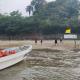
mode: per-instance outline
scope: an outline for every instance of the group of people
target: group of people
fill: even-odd
[[[56,46],[58,43],[58,39],[56,38],[54,43],[55,43]],[[43,41],[42,38],[40,41],[40,42],[42,46]],[[35,43],[36,45],[38,40],[36,39],[35,39]],[[62,38],[60,38],[60,43],[62,43]]]
[[[42,46],[43,41],[42,38],[40,41],[40,42]],[[38,40],[36,39],[35,39],[35,43],[36,45]]]

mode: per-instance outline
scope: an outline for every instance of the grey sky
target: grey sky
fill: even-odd
[[[25,9],[26,6],[29,5],[32,0],[0,0],[0,13],[8,13],[15,10],[20,10],[18,11],[22,12],[23,15],[27,15]],[[55,1],[53,0],[47,0],[48,2],[51,1]]]

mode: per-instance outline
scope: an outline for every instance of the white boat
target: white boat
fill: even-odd
[[[4,49],[7,50],[16,50],[16,52],[17,53],[13,54],[3,57],[0,58],[0,70],[4,69],[13,65],[23,60],[26,55],[30,53],[29,52],[32,50],[32,46],[31,45],[27,45],[25,46],[24,46],[12,48]]]

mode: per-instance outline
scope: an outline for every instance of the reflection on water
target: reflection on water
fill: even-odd
[[[31,54],[26,58],[26,60],[19,63],[13,66],[6,69],[0,71],[0,80],[80,80],[80,52],[70,51],[62,51],[52,50],[48,50],[44,49],[46,50],[33,50]]]

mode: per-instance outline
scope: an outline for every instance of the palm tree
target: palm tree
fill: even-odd
[[[26,12],[30,13],[29,14],[30,17],[31,13],[32,11],[33,13],[33,7],[30,5],[26,7]]]
[[[34,8],[37,12],[40,8],[41,8],[47,3],[46,0],[32,0],[31,4]]]

